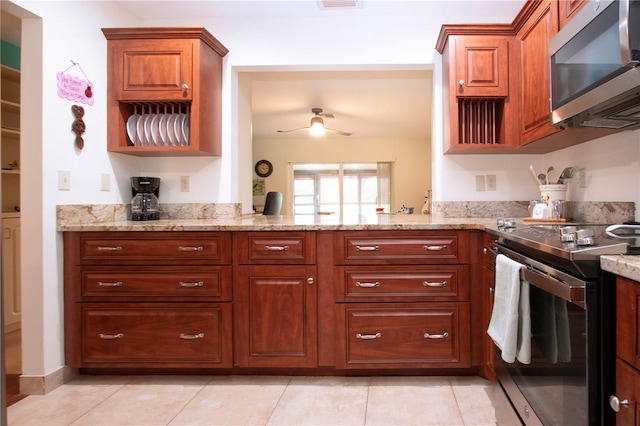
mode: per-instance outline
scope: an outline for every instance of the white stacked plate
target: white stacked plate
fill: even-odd
[[[134,114],[130,116],[126,123],[127,133],[134,146],[187,146],[190,142],[190,114],[182,113],[168,114]]]

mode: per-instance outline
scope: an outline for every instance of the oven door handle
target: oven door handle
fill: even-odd
[[[489,250],[495,255],[502,254],[521,264],[523,267],[522,278],[536,287],[540,289],[577,305],[584,309],[586,308],[585,297],[586,282],[585,282],[574,277],[570,277],[554,268],[544,265],[521,254],[515,252],[505,247],[492,246]]]
[[[522,271],[522,278],[530,284],[558,297],[582,307],[585,308],[585,285],[578,285],[578,286],[567,283],[545,274],[540,273],[525,266]]]

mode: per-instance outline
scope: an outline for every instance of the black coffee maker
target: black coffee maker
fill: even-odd
[[[159,220],[159,202],[158,198],[159,192],[160,178],[154,177],[131,177],[132,194],[133,198],[131,202],[131,219],[134,221]]]

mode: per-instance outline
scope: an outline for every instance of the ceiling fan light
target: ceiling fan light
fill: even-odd
[[[318,117],[314,117],[311,119],[311,123],[309,129],[309,133],[314,136],[320,136],[324,135],[325,131],[324,124],[322,118]]]

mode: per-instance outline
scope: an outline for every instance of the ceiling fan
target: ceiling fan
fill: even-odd
[[[327,113],[323,113],[323,108],[312,108],[311,112],[315,115],[311,119],[309,127],[304,127],[287,130],[277,130],[277,132],[290,132],[304,130],[309,130],[310,135],[318,136],[323,135],[325,131],[329,131],[340,135],[347,136],[351,136],[353,133],[327,128],[324,126],[324,122],[323,117],[328,118],[335,118],[334,114]]]

